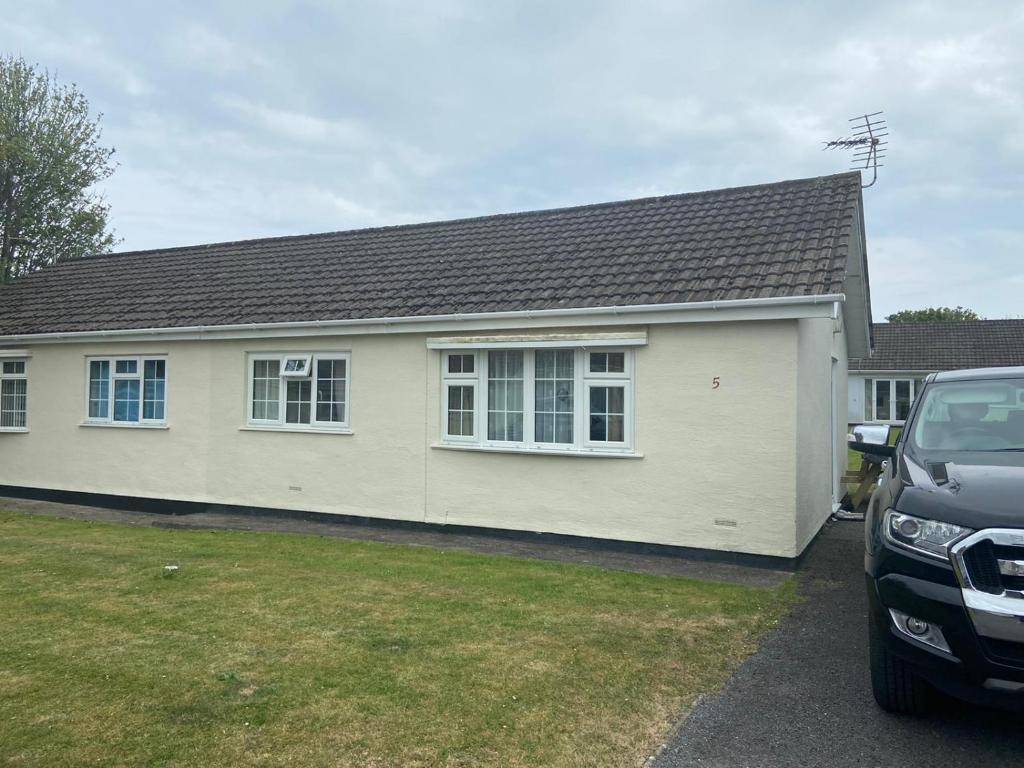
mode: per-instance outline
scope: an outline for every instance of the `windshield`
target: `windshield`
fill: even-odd
[[[999,380],[932,383],[927,385],[909,437],[914,446],[924,450],[967,451],[1024,451],[1024,379],[997,379]]]

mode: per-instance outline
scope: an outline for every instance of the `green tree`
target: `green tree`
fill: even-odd
[[[950,307],[938,307],[913,310],[904,310],[887,316],[886,320],[893,323],[900,322],[952,321],[979,320],[984,319],[974,311],[957,305],[954,309]]]
[[[109,251],[117,241],[108,227],[109,204],[94,189],[97,183],[109,177],[114,170],[113,149],[100,145],[99,116],[91,118],[87,101],[74,85],[61,86],[54,77],[16,57],[0,56],[0,285],[41,267],[57,262]]]

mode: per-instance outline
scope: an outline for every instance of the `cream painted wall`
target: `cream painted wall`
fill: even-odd
[[[29,434],[0,434],[0,484],[268,507],[560,533],[794,557],[818,521],[817,490],[799,489],[797,430],[812,434],[821,409],[797,407],[798,396],[827,385],[832,340],[819,331],[830,319],[650,325],[648,345],[636,351],[636,445],[643,459],[585,458],[457,451],[434,447],[439,437],[440,352],[426,350],[426,334],[355,335],[306,339],[37,345],[29,362]],[[351,435],[245,431],[247,351],[351,351]],[[85,355],[166,353],[168,357],[168,430],[85,427]]]
[[[797,416],[796,472],[797,481],[796,504],[796,552],[802,552],[833,511],[834,458],[838,461],[839,475],[845,470],[846,452],[845,444],[846,362],[845,332],[835,321],[826,318],[798,319]],[[832,390],[833,360],[837,363],[835,370],[836,382],[835,403]]]

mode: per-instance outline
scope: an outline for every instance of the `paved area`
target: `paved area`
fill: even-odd
[[[308,534],[388,543],[424,546],[489,554],[517,556],[595,566],[609,569],[663,575],[680,576],[766,587],[776,586],[793,575],[788,572],[687,559],[670,555],[640,554],[602,550],[546,542],[519,540],[493,536],[403,529],[345,523],[340,521],[305,520],[288,517],[257,516],[227,512],[207,512],[181,515],[119,510],[0,496],[0,509],[41,515],[154,527],[190,529],[228,529]]]
[[[889,716],[876,707],[870,694],[866,633],[867,609],[863,583],[862,523],[835,522],[818,538],[801,571],[800,588],[804,601],[765,643],[760,651],[745,662],[722,692],[702,699],[653,763],[656,768],[760,768],[869,766],[873,767],[920,766],[930,768],[1024,765],[1024,727],[1019,716],[950,703],[926,719]]]

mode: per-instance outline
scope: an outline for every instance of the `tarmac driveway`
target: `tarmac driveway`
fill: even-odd
[[[685,766],[774,768],[785,766],[861,766],[910,767],[1024,765],[1024,723],[1018,715],[948,703],[928,718],[919,719],[887,715],[876,707],[870,693],[866,633],[867,611],[863,580],[863,524],[838,521],[822,533],[801,569],[801,590],[804,600],[755,655],[748,659],[720,693],[702,699],[653,763],[656,768],[681,768]]]

